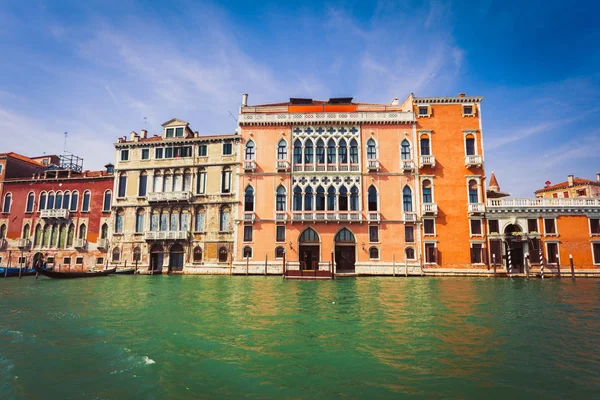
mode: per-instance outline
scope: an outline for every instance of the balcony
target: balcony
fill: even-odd
[[[483,157],[480,155],[468,155],[466,156],[465,157],[465,164],[467,168],[476,167],[481,167],[483,164]]]
[[[98,250],[99,249],[107,250],[109,247],[109,240],[105,238],[106,239],[98,239],[97,246]]]
[[[289,172],[290,168],[290,164],[289,161],[285,160],[277,160],[276,164],[276,168],[278,172]]]
[[[404,222],[416,222],[417,218],[417,216],[415,212],[404,212]]]
[[[144,233],[145,240],[149,241],[158,240],[187,240],[189,237],[189,231],[148,231]]]
[[[375,172],[379,171],[380,167],[380,164],[378,160],[367,160],[367,169],[372,172],[374,171]]]
[[[379,212],[369,211],[367,214],[368,221],[371,222],[380,222],[380,214]]]
[[[486,212],[497,213],[511,212],[522,213],[558,212],[565,213],[576,213],[587,212],[596,213],[600,212],[600,198],[504,198],[500,199],[488,199],[487,202]]]
[[[468,214],[471,215],[481,214],[485,213],[485,204],[483,203],[472,203],[468,204]]]
[[[413,172],[415,168],[413,160],[402,160],[402,170],[405,172]]]
[[[423,203],[422,206],[422,214],[425,215],[432,215],[437,216],[438,212],[438,210],[437,203]]]
[[[45,209],[40,211],[40,217],[46,219],[68,219],[69,217],[69,211],[66,209]]]
[[[254,160],[245,160],[244,163],[244,171],[247,172],[254,172],[256,169],[256,161]]]
[[[245,222],[254,223],[255,219],[255,213],[253,212],[244,212],[243,221]]]
[[[435,156],[431,155],[421,155],[420,158],[420,168],[426,167],[431,167],[431,168],[435,167]]]
[[[276,212],[275,217],[276,222],[284,222],[287,220],[287,216],[286,212]]]
[[[335,222],[361,222],[361,216],[360,212],[356,211],[335,211],[337,212],[319,210],[315,212],[311,211],[296,211],[292,213],[292,221],[303,221],[326,222],[332,221]],[[377,215],[380,213],[376,213]]]
[[[29,239],[18,239],[17,246],[20,249],[25,250],[30,248],[31,242]]]
[[[148,193],[147,198],[148,202],[190,202],[192,196],[191,192],[187,191],[177,191],[175,192],[152,192]]]
[[[79,249],[85,249],[87,244],[87,241],[84,239],[75,239],[74,242],[74,248]]]

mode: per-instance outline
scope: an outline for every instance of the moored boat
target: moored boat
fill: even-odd
[[[113,273],[119,275],[124,275],[135,274],[135,268],[121,268],[119,269],[115,269],[117,270]]]
[[[103,276],[107,276],[113,274],[116,270],[116,266],[115,268],[98,271],[78,272],[59,272],[47,270],[41,268],[37,265],[35,265],[35,270],[41,274],[47,277],[55,279],[63,279],[86,278],[90,278]]]
[[[0,278],[3,277],[18,277],[20,268],[16,267],[0,267]],[[22,268],[21,271],[21,276],[32,276],[36,274],[36,272],[35,268]],[[52,270],[53,266],[45,268],[47,270]]]

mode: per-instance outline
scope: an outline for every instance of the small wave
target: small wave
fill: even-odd
[[[146,356],[143,357],[143,358],[146,365],[155,364],[155,361]]]

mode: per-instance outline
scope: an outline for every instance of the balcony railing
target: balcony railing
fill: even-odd
[[[426,214],[431,215],[437,215],[438,211],[437,203],[423,203],[422,206],[422,214],[424,215]]]
[[[189,231],[148,231],[144,233],[145,240],[187,240],[189,237]]]
[[[414,171],[415,168],[413,160],[402,160],[402,170],[405,171]]]
[[[360,212],[356,211],[338,211],[334,212],[330,211],[293,211],[292,214],[292,221],[351,221],[361,221],[361,216]]]
[[[254,223],[255,219],[255,214],[256,213],[252,212],[245,211],[244,214],[244,222],[247,222]]]
[[[367,214],[368,220],[370,222],[379,222],[380,220],[380,213],[378,212],[369,211]]]
[[[472,203],[468,204],[468,213],[471,214],[480,214],[485,213],[485,204],[483,203]]]
[[[69,217],[69,211],[66,209],[45,209],[40,211],[40,218],[57,219],[68,219]]]
[[[421,155],[420,158],[420,167],[422,168],[426,166],[433,167],[435,167],[435,156],[431,155]]]
[[[74,248],[79,249],[83,249],[86,247],[87,243],[88,242],[84,239],[75,239],[74,242]]]
[[[290,168],[290,164],[289,161],[285,160],[277,160],[276,165],[277,171],[280,172],[288,172]]]
[[[368,164],[367,166],[369,171],[379,171],[380,167],[380,165],[379,160],[368,160]]]
[[[192,198],[192,193],[188,191],[175,191],[173,192],[152,192],[148,193],[147,198],[148,202],[189,202]]]
[[[275,220],[279,222],[283,222],[287,220],[287,216],[286,212],[276,212],[275,216]]]
[[[483,157],[480,155],[468,155],[466,156],[465,157],[465,164],[467,168],[474,167],[479,167],[483,165]]]
[[[244,170],[247,172],[254,172],[256,168],[256,161],[254,160],[245,160],[244,163]]]
[[[600,198],[507,198],[503,199],[487,199],[487,208],[538,208],[554,208],[558,209],[588,207],[600,207]]]
[[[404,221],[407,222],[415,222],[417,218],[417,216],[415,212],[404,212]]]
[[[104,249],[104,250],[108,249],[109,245],[109,240],[105,238],[106,239],[98,239],[97,246],[98,249]]]
[[[23,249],[27,249],[30,247],[31,243],[32,242],[28,239],[18,239],[17,246],[18,248]]]

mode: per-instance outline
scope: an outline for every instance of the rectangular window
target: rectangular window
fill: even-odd
[[[250,242],[252,241],[253,231],[253,227],[248,225],[244,226],[244,234],[243,238],[244,242]]]
[[[566,191],[563,193],[563,197],[565,198],[569,198],[569,193],[570,192]]]
[[[538,227],[538,223],[537,219],[528,219],[527,221],[528,229],[528,233],[537,232],[539,233]]]
[[[473,138],[467,138],[465,142],[466,146],[466,155],[475,155],[475,139]]]
[[[70,265],[71,262],[71,258],[69,257],[64,257],[63,260],[63,264],[66,265]]]
[[[55,261],[54,256],[48,256],[46,261],[48,265],[49,264],[54,264]]]
[[[199,147],[198,156],[205,157],[203,156],[207,156],[207,145],[200,145]]]
[[[199,172],[197,175],[196,193],[199,194],[205,194],[206,192],[206,181],[207,173],[205,172]]]
[[[155,151],[155,159],[162,159],[163,157],[163,148],[156,148]]]
[[[479,264],[483,262],[483,248],[482,244],[472,244],[471,251],[471,263],[474,264]]]
[[[427,138],[422,138],[420,141],[420,142],[421,155],[430,155],[430,150],[429,139]]]
[[[121,150],[121,161],[128,161],[129,159],[129,150]]]
[[[182,127],[178,127],[180,128],[176,128],[175,135],[177,137],[183,137],[184,133],[184,128]]]
[[[473,115],[473,106],[469,105],[465,105],[464,107],[463,105],[463,114],[466,115]]]
[[[482,233],[481,224],[481,220],[475,219],[471,219],[470,222],[471,235],[475,235],[480,236]]]
[[[26,261],[27,257],[23,256],[19,256],[18,259],[18,263],[19,265],[26,264]]]
[[[170,138],[174,137],[174,128],[167,128],[166,131],[166,137],[168,138]]]
[[[556,233],[555,219],[544,219],[545,233],[547,235],[555,235]]]
[[[230,143],[224,143],[223,146],[223,155],[231,155],[232,153],[232,144]]]
[[[205,213],[203,212],[197,212],[195,218],[195,231],[198,232],[203,232],[205,223],[204,224],[205,218]]]
[[[78,265],[82,265],[83,263],[83,257],[76,257],[76,264]]]
[[[285,240],[285,236],[286,230],[285,226],[278,225],[276,228],[276,241],[279,242],[284,242]]]
[[[139,233],[143,231],[144,229],[143,224],[144,226],[144,214],[138,213],[136,216],[136,232]]]
[[[149,155],[150,151],[149,149],[142,149],[141,152],[141,159],[143,160],[147,160],[149,159]]]
[[[173,149],[172,147],[169,147],[165,148],[164,158],[173,158]]]
[[[546,243],[547,247],[547,255],[548,263],[555,264],[557,263],[558,255],[558,243]]]
[[[370,226],[369,227],[369,241],[372,242],[379,242],[379,231],[378,226],[374,225]]]
[[[406,225],[405,228],[405,242],[410,243],[414,243],[414,227],[411,225]]]
[[[138,196],[142,197],[146,196],[147,192],[147,175],[141,175],[139,178],[139,187]]]
[[[593,263],[596,264],[600,264],[600,243],[594,243],[592,244],[593,252]]]
[[[428,106],[419,106],[418,110],[419,114],[419,115],[424,116],[428,115]]]
[[[499,224],[498,220],[488,220],[489,229],[489,233],[499,233]]]
[[[553,193],[552,196],[554,198],[558,198],[558,194],[557,193]]]
[[[222,175],[221,192],[224,193],[230,193],[231,191],[231,171],[229,170],[224,170],[223,172],[222,170]]]
[[[227,211],[222,210],[220,213],[220,222],[219,231],[224,232],[228,231],[229,227],[229,212]]]
[[[122,175],[119,179],[118,197],[121,198],[122,198],[126,197],[126,193],[127,177],[123,176]]]
[[[434,219],[424,219],[423,222],[424,230],[424,234],[427,235],[435,235],[435,223]]]
[[[104,264],[104,258],[102,257],[97,257],[96,260],[96,265],[100,265]]]
[[[435,243],[425,243],[425,262],[428,263],[436,263],[437,261],[437,250],[435,246]]]
[[[600,219],[596,218],[594,219],[590,219],[590,234],[593,235],[600,235]]]

